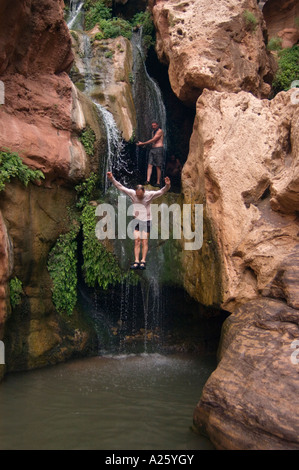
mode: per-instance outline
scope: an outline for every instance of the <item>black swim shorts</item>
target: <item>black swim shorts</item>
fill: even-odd
[[[149,153],[148,165],[149,164],[155,166],[162,167],[164,162],[164,148],[162,147],[158,147],[156,148],[152,148]]]
[[[151,225],[151,220],[145,221],[138,220],[138,224],[135,226],[135,230],[137,231],[150,233]]]

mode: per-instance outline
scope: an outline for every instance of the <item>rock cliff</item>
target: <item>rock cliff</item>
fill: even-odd
[[[174,94],[186,105],[197,110],[187,160],[182,173],[183,202],[204,204],[204,242],[201,250],[184,252],[184,288],[197,300],[205,305],[221,307],[230,314],[223,327],[218,366],[208,381],[194,413],[194,422],[197,429],[204,430],[218,449],[298,449],[298,402],[296,386],[298,362],[295,348],[298,340],[298,212],[299,106],[291,101],[292,91],[280,93],[273,100],[268,100],[276,67],[274,57],[266,49],[267,37],[282,36],[284,48],[295,42],[297,37],[289,34],[297,14],[297,3],[292,0],[266,2],[262,13],[255,0],[206,1],[202,0],[150,0],[157,33],[156,48],[159,60],[168,65],[170,83]],[[47,178],[40,184],[30,184],[26,189],[15,179],[0,195],[0,339],[5,338],[10,370],[38,367],[92,351],[94,346],[93,330],[79,310],[67,319],[58,315],[52,302],[50,278],[46,266],[49,252],[60,234],[68,230],[69,220],[67,207],[75,203],[74,185],[99,168],[101,157],[105,152],[105,138],[93,104],[77,88],[86,89],[86,67],[81,58],[85,40],[81,33],[70,35],[63,18],[63,0],[2,0],[0,8],[0,79],[5,85],[5,103],[0,109],[0,148],[17,152],[29,167],[42,170]],[[131,100],[130,77],[132,59],[128,41],[122,38],[98,43],[93,30],[88,36],[93,42],[91,69],[96,86],[90,96],[110,108],[126,139],[131,137],[136,119]],[[15,275],[23,281],[22,304],[12,310],[9,300],[9,280]],[[79,139],[82,130],[89,126],[96,134],[96,151],[94,157],[89,157]],[[132,7],[133,1],[116,1],[119,11]],[[68,75],[74,61],[72,46],[77,56],[71,74],[78,87],[73,85]]]
[[[75,85],[89,96],[97,103],[103,106],[112,113],[118,128],[127,142],[131,139],[136,128],[136,113],[132,93],[131,83],[133,79],[132,74],[133,61],[131,44],[129,40],[121,36],[114,39],[101,40],[96,40],[98,29],[96,26],[92,31],[87,32],[79,31],[72,32],[72,36],[73,48],[75,59],[70,75]]]
[[[220,2],[157,0],[152,5],[157,34],[157,52],[161,60],[169,65],[169,75],[172,89],[179,98],[190,106],[196,104],[196,116],[187,159],[182,172],[183,202],[204,204],[204,241],[201,251],[184,252],[185,288],[195,298],[206,305],[220,305],[231,314],[224,324],[217,368],[208,381],[194,415],[194,422],[197,428],[206,432],[218,449],[298,449],[298,400],[296,396],[297,362],[291,359],[299,337],[298,330],[298,124],[299,108],[291,99],[293,91],[280,93],[269,102],[270,84],[276,69],[274,58],[266,51],[266,39],[277,35],[284,39],[283,47],[294,45],[286,42],[286,29],[294,25],[297,5],[290,0],[283,3],[270,0],[264,6],[265,22],[256,1],[234,1]]]
[[[0,109],[0,148],[18,153],[24,163],[31,168],[43,171],[46,179],[40,184],[31,184],[26,188],[14,178],[0,194],[0,237],[1,241],[0,258],[0,338],[5,338],[6,353],[10,370],[29,368],[57,362],[75,354],[86,353],[91,350],[94,338],[92,330],[78,312],[72,320],[59,317],[52,303],[51,282],[46,266],[49,252],[59,235],[69,229],[68,206],[75,202],[74,184],[87,176],[99,167],[100,154],[105,146],[105,137],[92,105],[73,85],[68,75],[74,58],[71,47],[71,39],[64,18],[63,10],[64,4],[61,0],[19,0],[13,4],[8,0],[1,2],[0,26],[1,59],[0,78],[5,88],[5,103]],[[15,275],[23,282],[22,305],[10,311],[8,280]],[[78,138],[86,126],[91,126],[96,134],[98,151],[92,161]]]
[[[169,64],[169,76],[173,91],[181,100],[190,105],[194,104],[204,88],[222,91],[248,91],[259,97],[267,97],[270,91],[270,85],[272,74],[272,60],[267,52],[264,40],[265,28],[265,23],[255,0],[230,1],[220,2],[216,0],[207,2],[203,0],[180,1],[174,0],[158,0],[153,7],[154,20],[157,30],[157,54],[161,61]]]

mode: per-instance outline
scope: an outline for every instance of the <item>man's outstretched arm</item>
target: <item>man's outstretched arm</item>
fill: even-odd
[[[149,191],[148,194],[149,192],[151,196],[151,200],[154,199],[155,199],[166,193],[170,189],[171,185],[170,183],[170,179],[169,177],[165,177],[165,186],[159,190],[157,191]]]
[[[159,129],[156,133],[153,138],[145,142],[140,142],[140,141],[135,145],[139,146],[146,145],[154,143],[160,139],[163,135],[163,133],[162,129]]]
[[[135,191],[136,190],[127,188],[124,186],[114,178],[112,172],[107,172],[107,176],[109,180],[110,181],[111,181],[114,186],[121,191],[126,194],[130,197],[133,195],[135,195]]]

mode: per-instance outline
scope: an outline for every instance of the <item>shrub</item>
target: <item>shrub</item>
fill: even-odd
[[[5,190],[5,184],[10,182],[11,178],[17,177],[27,188],[29,182],[39,180],[45,177],[42,171],[30,169],[29,167],[22,162],[22,160],[17,153],[13,153],[8,150],[4,151],[0,151],[0,191]]]
[[[243,15],[245,22],[246,27],[252,31],[255,31],[258,24],[258,20],[253,13],[248,10],[245,10],[243,14]]]
[[[132,35],[132,28],[131,24],[127,21],[123,19],[119,18],[113,18],[108,20],[102,18],[98,23],[100,28],[104,39],[115,38],[119,36],[123,36],[127,38],[127,39],[131,39]]]
[[[52,292],[53,303],[59,313],[66,313],[67,315],[71,315],[76,304],[77,300],[77,236],[80,226],[75,224],[68,233],[60,235],[56,243],[50,252],[48,262],[48,270],[53,283]]]
[[[16,277],[12,279],[11,279],[9,283],[10,293],[10,300],[12,308],[14,308],[21,303],[21,294],[23,293],[22,282]]]
[[[282,46],[282,39],[278,37],[274,37],[270,39],[267,46],[268,50],[270,50],[274,51],[281,50]]]
[[[140,12],[135,15],[134,16],[132,20],[132,26],[135,27],[142,27],[142,34],[143,46],[145,50],[147,50],[152,46],[155,44],[155,29],[151,14],[150,12],[146,11],[144,12]]]
[[[291,48],[284,49],[278,52],[278,70],[275,77],[272,85],[275,92],[276,93],[280,91],[287,91],[290,87],[291,83],[299,77],[299,46],[297,44]]]
[[[92,156],[94,153],[94,146],[96,139],[95,133],[94,132],[92,128],[88,127],[84,128],[86,129],[83,129],[79,138],[80,142],[83,144],[85,151],[87,155]]]
[[[88,1],[86,1],[84,7],[86,13],[85,16],[85,26],[87,30],[89,30],[93,28],[100,20],[107,20],[111,19],[112,12],[111,9],[106,6],[104,1],[98,1],[95,3]]]

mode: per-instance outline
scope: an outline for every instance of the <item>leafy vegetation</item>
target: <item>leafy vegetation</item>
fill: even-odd
[[[42,171],[30,169],[27,165],[24,164],[18,154],[7,150],[5,151],[0,151],[0,191],[5,190],[5,184],[10,182],[11,178],[17,178],[27,187],[30,182],[42,179],[46,178],[45,177]]]
[[[96,137],[94,132],[92,128],[88,127],[86,127],[81,133],[81,134],[79,138],[80,142],[82,143],[87,154],[91,156],[94,155]]]
[[[76,304],[77,300],[77,235],[80,228],[80,224],[73,224],[71,230],[67,233],[60,236],[49,254],[48,265],[48,270],[53,282],[52,294],[53,301],[59,313],[66,313],[67,315],[71,315]]]
[[[135,27],[142,27],[142,32],[143,44],[146,49],[148,49],[155,44],[155,29],[152,18],[151,14],[148,10],[144,12],[140,12],[135,15],[132,20],[132,26]]]
[[[108,285],[114,285],[122,281],[122,272],[113,253],[109,252],[103,244],[96,237],[95,233],[96,223],[95,208],[90,205],[86,205],[82,212],[81,219],[83,230],[83,253],[84,263],[82,267],[86,283],[91,287],[99,286],[107,290]]]
[[[76,207],[79,209],[83,209],[84,206],[88,204],[88,203],[91,199],[94,192],[99,182],[99,176],[94,173],[92,173],[89,178],[85,180],[80,184],[75,187],[75,188],[77,192],[77,200]]]
[[[87,0],[84,5],[85,12],[85,26],[87,30],[91,29],[101,20],[107,20],[111,19],[112,14],[112,10],[106,6],[105,1],[100,1],[94,2],[91,0]]]
[[[132,36],[132,29],[135,27],[142,27],[143,31],[143,43],[145,48],[148,48],[155,43],[155,30],[150,12],[139,12],[133,17],[131,21],[128,21],[118,17],[112,17],[112,10],[104,0],[87,0],[84,5],[85,13],[85,27],[88,31],[98,25],[100,30],[95,36],[95,40],[99,40],[111,38],[115,38],[119,36],[123,36],[130,40]]]
[[[99,27],[101,31],[95,35],[95,39],[101,40],[102,39],[115,38],[119,36],[123,36],[127,38],[127,39],[131,39],[132,35],[132,28],[129,22],[123,19],[119,18],[112,18],[108,20],[104,19],[100,19],[98,22]]]
[[[77,282],[78,234],[82,227],[83,241],[82,247],[83,261],[82,270],[86,284],[91,287],[100,287],[106,290],[109,285],[115,285],[128,278],[131,283],[137,283],[139,277],[133,272],[124,273],[119,266],[115,255],[106,248],[105,244],[101,242],[97,239],[95,230],[97,221],[95,213],[95,206],[90,203],[98,189],[99,177],[93,172],[90,177],[75,187],[77,194],[76,212],[72,211],[71,216],[74,221],[69,232],[60,236],[49,254],[48,264],[48,268],[53,284],[52,290],[54,303],[58,312],[71,315],[75,307],[77,300]]]
[[[270,39],[267,46],[268,50],[274,51],[281,50],[282,48],[282,39],[278,37],[274,37]]]
[[[12,278],[9,283],[10,293],[10,300],[12,308],[14,308],[21,303],[21,295],[23,292],[22,281],[16,277]]]
[[[243,15],[245,22],[246,27],[252,31],[255,31],[258,24],[258,20],[253,13],[248,10],[245,10],[243,14]]]
[[[290,88],[291,84],[294,80],[298,79],[299,75],[299,46],[297,44],[291,48],[284,49],[278,52],[278,70],[275,77],[272,86],[276,94],[280,91],[286,91]]]

